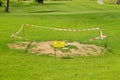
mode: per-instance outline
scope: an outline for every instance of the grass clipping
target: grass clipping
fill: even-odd
[[[63,57],[70,56],[70,57],[75,56],[82,56],[95,55],[93,56],[101,55],[102,51],[103,51],[103,47],[95,46],[97,45],[85,44],[81,44],[78,42],[68,42],[66,43],[64,48],[54,48],[53,45],[53,41],[47,41],[43,42],[32,42],[30,46],[29,47],[28,49],[28,44],[29,46],[30,42],[20,42],[9,44],[8,43],[9,48],[13,49],[26,50],[27,50],[28,53],[30,53],[38,55],[46,55],[59,57]]]

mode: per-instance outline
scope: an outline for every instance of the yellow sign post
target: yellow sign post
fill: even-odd
[[[65,46],[65,42],[63,41],[54,41],[53,43],[53,47],[58,48],[66,47]]]
[[[56,55],[56,49],[58,48],[62,49],[61,48],[65,47],[65,41],[55,41],[53,42],[53,46],[55,49],[55,57]]]

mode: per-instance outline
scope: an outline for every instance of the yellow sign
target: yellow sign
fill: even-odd
[[[53,47],[54,47],[58,48],[65,47],[65,42],[63,41],[54,41],[53,43]]]

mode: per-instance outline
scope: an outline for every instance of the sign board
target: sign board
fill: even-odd
[[[54,41],[53,43],[53,47],[58,48],[66,47],[65,46],[65,42],[63,41]]]

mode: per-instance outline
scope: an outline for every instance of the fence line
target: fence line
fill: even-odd
[[[84,41],[85,42],[99,39],[103,39],[107,37],[102,35],[102,31],[101,28],[96,28],[82,29],[72,29],[58,28],[52,28],[40,26],[33,25],[27,24],[22,24],[22,25],[19,30],[15,33],[13,33],[10,37],[14,38],[23,39],[23,37],[17,35],[23,30],[24,30],[24,27],[32,27],[44,29],[56,30],[60,31],[73,32],[79,32],[90,31],[99,30],[99,37],[94,38]]]

